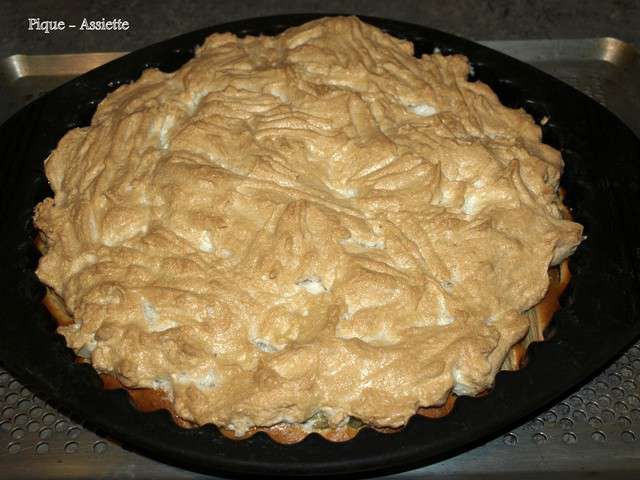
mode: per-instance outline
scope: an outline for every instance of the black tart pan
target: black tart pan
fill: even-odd
[[[566,164],[563,180],[567,203],[576,221],[584,225],[587,238],[569,262],[573,277],[548,332],[548,341],[530,346],[525,367],[516,372],[498,374],[494,389],[483,398],[460,398],[451,414],[435,421],[415,415],[401,432],[387,435],[367,428],[347,443],[330,443],[314,433],[296,445],[278,445],[261,432],[244,441],[228,440],[211,425],[189,430],[176,426],[167,412],[141,413],[132,406],[125,391],[105,391],[97,374],[90,365],[74,363],[74,356],[56,332],[53,320],[41,302],[45,290],[33,273],[39,256],[33,245],[35,232],[31,221],[34,205],[50,194],[42,163],[68,129],[88,125],[98,103],[119,85],[137,79],[148,66],[174,71],[193,56],[194,48],[214,32],[232,32],[240,35],[275,34],[320,16],[304,14],[251,19],[207,28],[164,41],[122,57],[69,82],[28,105],[0,127],[0,305],[4,306],[0,327],[0,360],[4,367],[46,399],[86,425],[156,459],[195,470],[232,476],[369,476],[414,468],[448,456],[506,430],[546,407],[597,373],[640,334],[640,140],[614,115],[578,91],[532,67],[470,41],[421,26],[362,16],[362,20],[415,44],[417,56],[437,48],[445,54],[460,53],[468,57],[474,69],[473,78],[488,83],[507,106],[525,108],[537,121],[549,117],[543,128],[544,141],[561,150]]]

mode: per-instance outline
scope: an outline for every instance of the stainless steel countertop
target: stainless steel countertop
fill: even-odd
[[[632,0],[459,0],[448,2],[437,0],[406,0],[400,1],[378,0],[266,0],[242,2],[231,0],[189,0],[165,0],[149,9],[150,2],[135,0],[116,2],[109,0],[24,0],[11,2],[6,0],[0,5],[0,58],[18,53],[33,54],[83,53],[109,50],[114,51],[133,50],[184,33],[211,25],[258,16],[293,13],[338,13],[376,16],[420,24],[472,39],[498,40],[601,37],[612,36],[640,45],[640,2]],[[131,22],[130,30],[117,32],[68,30],[46,34],[26,29],[28,17],[66,21],[79,25],[82,19],[119,18]]]

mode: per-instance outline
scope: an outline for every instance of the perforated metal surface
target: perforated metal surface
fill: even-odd
[[[532,442],[541,445],[551,442],[561,442],[568,445],[593,442],[598,444],[619,443],[631,444],[637,442],[640,431],[640,389],[637,384],[640,380],[640,345],[635,345],[603,373],[577,392],[523,426],[505,435],[502,440],[505,445],[515,446],[523,442]]]
[[[398,475],[397,478],[421,478],[427,474],[452,478],[467,478],[481,472],[485,475],[512,473],[531,473],[562,474],[569,472],[586,476],[596,472],[617,474],[625,477],[633,470],[640,476],[640,342],[621,356],[607,369],[578,391],[524,425],[478,448],[430,467]],[[169,467],[134,453],[84,428],[53,408],[6,372],[0,368],[0,478],[21,478],[44,476],[51,478],[83,478],[87,477],[120,478],[201,478],[197,474]],[[556,41],[486,42],[489,46],[527,61],[572,84],[612,110],[640,135],[640,56],[632,46],[611,39]],[[11,105],[18,105],[94,65],[96,59],[86,55],[75,58],[75,71],[56,74],[54,57],[48,58],[50,69],[33,76],[13,74],[9,60],[1,64],[0,79],[4,91],[12,95]],[[110,58],[102,53],[99,61],[106,61]],[[10,112],[0,112],[0,120]]]
[[[0,395],[3,400],[1,413],[0,428],[2,432],[2,446],[9,455],[40,455],[52,453],[60,453],[71,454],[78,453],[81,449],[97,454],[106,453],[109,443],[72,421],[38,397],[3,370],[0,374]]]

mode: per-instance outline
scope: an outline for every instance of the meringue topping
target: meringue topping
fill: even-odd
[[[504,107],[486,84],[468,81],[469,64],[465,56],[436,53],[415,58],[413,46],[351,16],[316,20],[273,37],[212,34],[185,65],[171,74],[148,68],[136,82],[120,87],[99,104],[90,126],[68,131],[44,164],[54,196],[36,206],[35,224],[48,245],[36,273],[62,299],[76,323],[58,328],[70,347],[90,360],[97,371],[114,374],[125,386],[163,389],[180,417],[197,424],[214,423],[241,433],[254,426],[304,422],[321,411],[331,426],[343,425],[350,416],[376,426],[401,427],[419,407],[443,404],[450,392],[472,396],[490,387],[510,348],[528,332],[525,312],[540,302],[549,285],[547,270],[571,254],[582,240],[582,226],[564,219],[558,188],[563,162],[559,151],[541,142],[541,130],[523,110]]]

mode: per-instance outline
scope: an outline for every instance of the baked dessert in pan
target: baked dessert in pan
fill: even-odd
[[[279,443],[296,442],[313,430],[332,440],[350,439],[362,425],[394,430],[416,413],[434,416],[447,414],[456,395],[477,395],[489,389],[498,370],[518,368],[527,343],[538,339],[568,278],[566,259],[582,240],[582,227],[569,219],[557,189],[563,164],[559,152],[541,142],[540,129],[524,111],[505,108],[486,84],[468,81],[469,64],[463,56],[437,54],[414,58],[412,46],[352,17],[316,20],[273,37],[210,36],[185,66],[170,74],[148,69],[139,80],[114,91],[99,105],[90,126],[68,132],[44,164],[54,195],[37,206],[34,219],[43,255],[36,274],[49,287],[46,301],[70,347],[106,377],[107,386],[124,386],[141,409],[168,408],[183,426],[214,423],[229,435],[241,439],[262,428]]]
[[[567,259],[559,266],[549,270],[549,288],[543,299],[532,309],[526,312],[531,326],[525,338],[511,348],[502,366],[502,370],[517,370],[522,367],[527,348],[531,343],[544,340],[544,331],[550,322],[555,311],[559,308],[558,299],[566,288],[570,279],[570,273]],[[305,425],[290,423],[282,423],[267,427],[253,427],[242,436],[238,436],[231,430],[220,428],[221,433],[232,439],[247,438],[259,431],[263,431],[276,442],[282,444],[296,443],[302,440],[311,432],[318,433],[328,440],[337,442],[350,440],[363,428],[368,425],[353,417],[344,425],[332,428],[320,413]],[[126,387],[112,374],[102,373],[101,377],[106,389],[124,389],[128,392],[133,405],[141,411],[149,412],[164,409],[169,411],[177,424],[185,428],[197,426],[177,415],[171,402],[163,391],[145,388],[136,388]],[[67,312],[63,302],[51,289],[47,289],[43,303],[55,319],[59,326],[68,326],[73,324],[74,320]],[[448,414],[455,405],[456,394],[450,393],[443,405],[419,408],[415,413],[428,418],[439,418]],[[399,429],[372,426],[380,431],[392,433]],[[77,361],[84,362],[88,361],[83,357],[77,357]],[[38,241],[40,249],[45,247]]]

